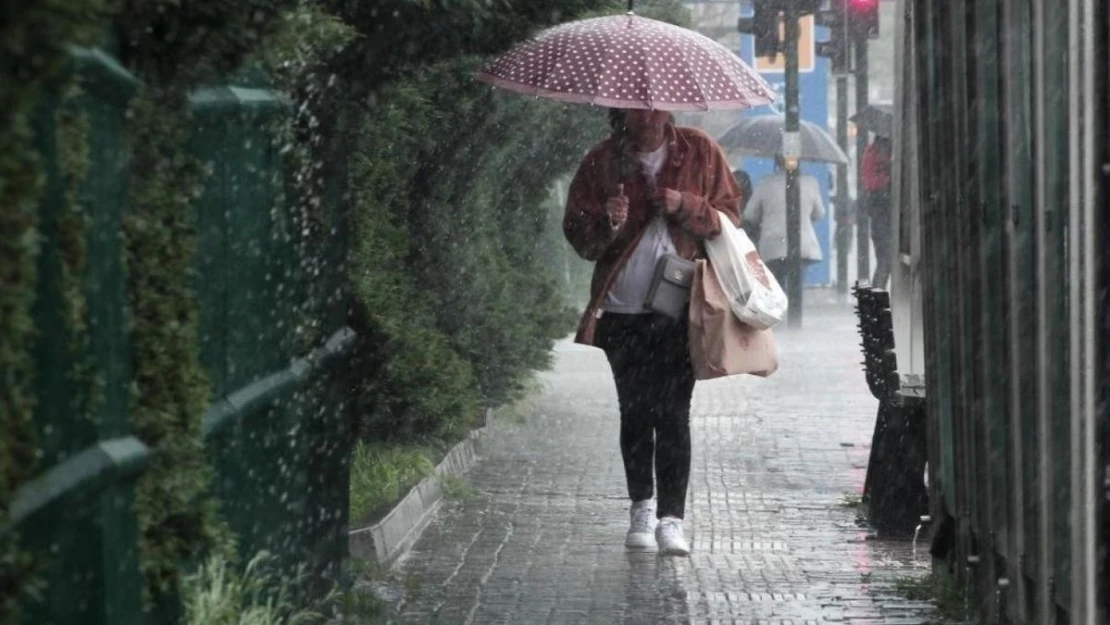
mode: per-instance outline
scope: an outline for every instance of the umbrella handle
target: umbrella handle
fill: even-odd
[[[628,12],[633,12],[634,8],[634,0],[628,0]]]
[[[625,184],[622,183],[618,184],[617,194],[620,198],[624,196],[624,185]]]

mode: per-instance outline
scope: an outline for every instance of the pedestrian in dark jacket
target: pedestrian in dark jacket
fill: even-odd
[[[892,241],[891,171],[892,163],[892,149],[890,139],[877,135],[865,150],[861,165],[861,182],[864,208],[870,220],[870,232],[876,255],[876,267],[871,281],[873,286],[885,289],[890,276],[893,258]]]
[[[697,129],[675,127],[666,111],[631,110],[614,115],[614,135],[594,147],[583,160],[570,186],[564,221],[565,237],[582,257],[595,263],[590,301],[580,323],[576,341],[603,348],[610,363],[618,394],[621,418],[620,442],[631,506],[626,546],[635,550],[657,546],[663,554],[686,555],[690,552],[682,527],[691,461],[689,414],[695,379],[687,348],[687,322],[672,320],[644,309],[645,299],[658,259],[669,252],[691,260],[698,252],[702,240],[718,236],[722,217],[739,224],[739,192],[724,155],[712,139]],[[653,500],[658,486],[658,506]]]

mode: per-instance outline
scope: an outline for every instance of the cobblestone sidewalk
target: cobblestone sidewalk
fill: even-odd
[[[399,623],[550,625],[557,624],[790,624],[831,623],[918,624],[928,622],[930,607],[901,598],[890,586],[897,577],[924,574],[924,561],[914,565],[910,544],[867,540],[844,496],[861,491],[877,403],[865,389],[851,310],[826,306],[807,311],[806,330],[779,333],[781,370],[766,381],[747,376],[698,384],[693,407],[694,464],[686,526],[694,551],[690,558],[661,558],[653,553],[627,553],[622,544],[628,516],[618,442],[616,395],[602,352],[568,343],[558,345],[556,368],[543,377],[546,393],[525,425],[500,425],[487,439],[483,460],[469,476],[475,493],[445,508],[398,569],[420,582],[420,589],[395,607]]]

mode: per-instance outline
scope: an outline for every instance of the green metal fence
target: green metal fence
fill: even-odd
[[[1106,389],[1101,377],[1108,346],[1105,333],[1106,252],[1097,233],[1106,233],[1105,147],[1095,145],[1108,114],[1104,70],[1107,10],[1097,2],[954,0],[942,2],[904,1],[913,77],[903,88],[900,144],[916,146],[919,184],[903,187],[902,219],[913,219],[922,244],[917,268],[923,287],[933,523],[952,526],[951,543],[934,546],[957,575],[969,585],[978,612],[987,622],[1097,623],[1107,581],[1104,549]]]
[[[269,549],[285,567],[307,566],[317,594],[336,581],[345,550],[350,430],[345,402],[347,368],[340,366],[352,346],[355,334],[344,326],[341,300],[311,311],[302,306],[310,281],[342,282],[342,276],[308,275],[298,254],[292,213],[285,199],[282,155],[270,127],[278,117],[289,114],[273,92],[253,84],[208,88],[192,93],[193,133],[189,148],[211,171],[194,209],[199,242],[194,283],[201,315],[200,357],[212,384],[212,405],[204,419],[204,449],[215,475],[212,491],[244,557]],[[76,50],[73,54],[82,94],[73,100],[44,103],[35,129],[48,169],[47,191],[39,210],[41,239],[34,353],[39,402],[35,418],[42,453],[37,477],[18,491],[9,511],[18,537],[35,562],[43,593],[24,610],[26,623],[122,625],[172,620],[175,616],[144,614],[138,560],[138,527],[134,502],[135,483],[154,452],[131,434],[129,409],[132,362],[129,346],[122,224],[126,212],[129,164],[125,140],[128,100],[143,87],[100,50]],[[78,196],[91,219],[86,236],[87,264],[76,276],[65,277],[61,227],[67,191],[56,142],[59,107],[71,107],[87,121],[88,170]],[[65,321],[67,279],[75,279],[85,295],[89,368],[83,372]],[[309,313],[326,318],[322,340],[307,346],[295,342],[293,329]],[[85,414],[78,399],[94,392],[96,414]]]
[[[37,386],[36,422],[42,473],[18,491],[11,505],[11,519],[35,561],[44,584],[40,602],[28,607],[28,623],[139,623],[141,590],[137,561],[137,524],[133,510],[134,481],[150,457],[150,450],[130,434],[127,411],[129,391],[126,326],[123,315],[126,305],[122,267],[121,221],[126,193],[125,160],[121,136],[127,102],[138,86],[113,60],[95,51],[77,52],[73,69],[81,75],[84,94],[63,106],[87,114],[90,151],[88,182],[80,191],[81,200],[95,206],[87,238],[87,267],[79,286],[88,300],[87,317],[91,374],[100,378],[97,414],[86,414],[79,398],[88,396],[90,379],[76,373],[74,337],[67,334],[62,224],[67,217],[66,194],[58,151],[57,101],[44,106],[35,126],[40,150],[47,164],[47,189],[39,210],[41,240],[38,261],[38,289],[34,312],[38,332],[34,352]]]

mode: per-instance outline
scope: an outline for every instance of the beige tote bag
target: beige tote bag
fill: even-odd
[[[758,330],[739,321],[732,311],[712,265],[700,258],[696,264],[694,279],[691,288],[689,312],[689,348],[696,379],[705,380],[740,374],[750,374],[762,377],[769,376],[777,370],[778,364],[774,340],[771,329]]]

